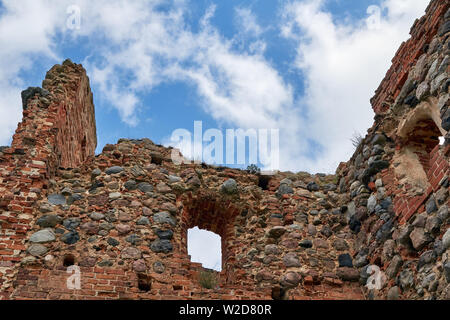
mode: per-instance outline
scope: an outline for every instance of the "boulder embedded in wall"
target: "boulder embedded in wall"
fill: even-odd
[[[50,229],[46,229],[33,233],[30,238],[30,242],[37,243],[43,243],[52,242],[56,240],[54,232]]]
[[[221,191],[226,194],[230,195],[235,194],[238,192],[238,187],[237,182],[233,179],[228,179],[228,180],[224,182],[221,188]]]
[[[443,246],[445,249],[449,249],[450,247],[450,229],[449,227],[443,236],[442,241]]]
[[[352,268],[348,267],[341,267],[337,269],[337,274],[339,278],[345,281],[351,281],[349,282],[355,281],[355,282],[360,280],[360,274],[357,269]]]
[[[301,280],[301,276],[296,272],[288,272],[284,275],[283,275],[280,281],[281,285],[286,288],[293,288],[297,287]]]
[[[422,250],[426,245],[432,241],[430,235],[426,232],[424,228],[420,227],[416,227],[410,234],[410,238],[412,242],[413,247],[418,251]]]

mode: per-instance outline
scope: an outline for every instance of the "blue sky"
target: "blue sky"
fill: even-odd
[[[91,80],[97,119],[98,153],[106,143],[116,143],[119,138],[149,138],[158,144],[170,145],[171,132],[182,127],[193,132],[194,121],[202,120],[204,129],[280,129],[280,170],[334,172],[340,161],[346,161],[353,152],[351,137],[356,132],[364,135],[373,122],[373,114],[369,101],[390,65],[391,60],[402,41],[407,40],[409,30],[415,19],[423,15],[429,0],[249,0],[245,1],[183,0],[164,1],[160,0],[127,1],[121,0],[0,0],[0,145],[7,145],[21,117],[20,91],[28,87],[40,85],[48,69],[67,58],[84,65]],[[69,28],[67,23],[76,21],[70,8],[75,5],[80,10],[80,28]]]
[[[280,129],[280,169],[294,171],[333,172],[339,163],[348,159],[353,151],[350,139],[355,131],[364,135],[374,118],[368,101],[384,75],[397,48],[406,37],[414,19],[422,15],[428,0],[315,0],[273,1],[251,0],[244,1],[182,0],[170,1],[150,0],[131,2],[119,0],[90,2],[86,0],[72,1],[32,0],[2,0],[0,4],[0,31],[1,55],[0,84],[5,93],[0,99],[1,127],[0,144],[8,144],[20,116],[20,90],[40,83],[49,67],[67,58],[84,65],[90,77],[95,101],[99,144],[97,152],[107,143],[114,143],[120,138],[149,138],[158,143],[169,145],[172,132],[181,127],[193,132],[193,121],[202,120],[204,128],[233,129]],[[371,29],[367,26],[368,6],[377,5],[381,11],[379,26]],[[79,6],[81,21],[79,29],[69,29],[66,22],[73,17],[66,10],[72,5]]]

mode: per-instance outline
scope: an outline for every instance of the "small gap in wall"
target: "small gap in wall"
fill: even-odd
[[[64,267],[68,267],[74,265],[75,265],[75,259],[74,255],[70,254],[64,256],[63,265]]]
[[[269,176],[265,175],[260,175],[258,178],[258,186],[264,190],[268,190],[268,185],[269,183],[271,178]]]
[[[140,273],[138,275],[138,289],[142,291],[147,292],[151,290],[151,279],[148,275]]]

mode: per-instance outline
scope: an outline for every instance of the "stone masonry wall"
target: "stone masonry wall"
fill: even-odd
[[[449,67],[450,17],[449,1],[432,0],[425,16],[416,22],[411,30],[412,38],[399,49],[390,69],[372,101],[376,113],[375,121],[349,161],[341,164],[334,175],[281,172],[269,177],[230,168],[192,164],[175,165],[171,160],[172,149],[157,145],[148,139],[134,140],[120,139],[116,145],[106,145],[101,154],[94,156],[96,143],[94,109],[88,79],[83,68],[68,61],[51,69],[42,87],[24,90],[24,117],[15,134],[12,146],[0,150],[0,299],[17,299],[450,299],[449,163],[450,149]],[[218,281],[210,290],[199,282],[205,271],[200,264],[191,262],[187,250],[187,230],[195,226],[220,234],[222,241],[222,272],[213,272]],[[80,289],[67,287],[67,279],[73,276],[70,266],[78,266],[80,273]],[[366,287],[375,281],[376,289]]]
[[[355,252],[356,266],[360,267],[361,277],[367,278],[367,263],[379,266],[386,276],[383,290],[370,293],[380,297],[416,299],[450,299],[450,262],[449,257],[450,237],[448,211],[449,203],[450,110],[448,89],[449,85],[450,16],[449,1],[432,1],[428,7],[426,16],[416,21],[411,31],[412,38],[399,49],[391,67],[372,101],[376,114],[375,123],[361,143],[350,162],[341,165],[337,172],[340,177],[339,191],[350,193],[347,215],[351,224],[360,231],[356,232]]]

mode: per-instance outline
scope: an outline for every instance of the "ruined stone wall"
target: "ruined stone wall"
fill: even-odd
[[[449,85],[450,14],[448,1],[431,1],[425,16],[416,22],[411,30],[412,38],[399,49],[391,67],[372,101],[373,107],[376,113],[375,122],[350,162],[341,165],[338,171],[340,178],[340,192],[349,192],[348,216],[350,223],[361,229],[356,233],[355,254],[362,277],[366,273],[367,263],[378,265],[386,275],[385,288],[377,295],[415,299],[450,299],[450,263],[449,256],[450,236],[448,215],[449,199],[450,114],[448,89]]]
[[[281,172],[268,178],[245,171],[213,166],[189,164],[176,165],[170,160],[172,151],[147,140],[120,140],[116,145],[108,145],[95,158],[95,116],[88,80],[82,67],[66,61],[63,65],[52,68],[43,84],[44,89],[32,88],[24,93],[24,119],[17,130],[12,146],[0,151],[0,297],[8,299],[394,299],[450,299],[450,238],[448,210],[449,202],[449,121],[448,66],[450,10],[448,1],[433,0],[424,16],[411,29],[412,39],[398,51],[391,68],[372,101],[376,115],[374,124],[349,161],[341,164],[334,175]],[[199,279],[205,271],[200,264],[191,262],[187,252],[187,230],[196,226],[217,233],[222,237],[222,272],[215,273],[219,280],[212,290],[202,286]],[[74,289],[67,286],[71,264],[80,268],[80,289]],[[366,287],[375,265],[383,272],[374,274],[379,290],[370,290]],[[441,135],[446,141],[440,144]]]
[[[192,165],[175,166],[170,159],[171,151],[145,140],[122,140],[116,145],[107,145],[99,156],[79,168],[60,170],[51,183],[48,196],[41,199],[35,211],[37,220],[28,234],[27,251],[21,253],[22,263],[14,280],[12,298],[87,299],[117,298],[124,299],[271,299],[274,290],[289,289],[289,297],[298,299],[323,298],[337,299],[350,298],[363,298],[357,269],[350,268],[351,258],[349,253],[353,240],[340,209],[331,213],[336,200],[325,200],[327,194],[337,199],[332,177],[303,174],[285,174],[272,178],[270,190],[262,190],[258,185],[258,177],[249,173],[231,169]],[[205,289],[200,284],[198,276],[204,271],[198,263],[191,263],[186,246],[187,229],[196,226],[215,232],[222,236],[223,267],[217,289]],[[66,287],[67,273],[64,265],[67,259],[79,266],[81,273],[81,290],[71,290]]]

